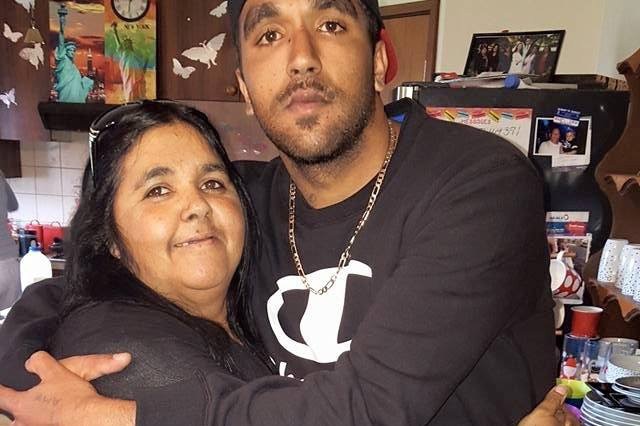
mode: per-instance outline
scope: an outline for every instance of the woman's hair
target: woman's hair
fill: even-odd
[[[239,375],[229,353],[231,340],[227,333],[219,324],[190,314],[140,281],[131,270],[135,263],[128,253],[114,218],[114,198],[120,182],[122,164],[125,157],[147,131],[160,126],[181,123],[192,127],[201,135],[209,147],[220,157],[239,196],[245,219],[245,237],[242,257],[229,286],[226,298],[227,318],[230,330],[254,353],[266,360],[258,338],[251,307],[251,291],[249,280],[257,254],[259,237],[255,214],[243,182],[228,157],[217,132],[204,114],[193,108],[170,101],[143,101],[138,104],[121,106],[122,114],[117,109],[109,112],[109,125],[93,139],[94,148],[84,172],[80,202],[70,225],[70,238],[66,245],[65,294],[61,314],[62,319],[76,309],[106,301],[113,301],[154,308],[171,315],[189,326],[200,334],[206,343],[211,357],[230,372]],[[120,260],[111,254],[113,246],[120,251]]]

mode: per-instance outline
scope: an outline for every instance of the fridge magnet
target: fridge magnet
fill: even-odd
[[[42,48],[41,43],[36,43],[31,47],[26,47],[20,50],[19,53],[19,57],[31,63],[37,71],[39,69],[39,65],[44,63],[44,52]]]
[[[592,238],[591,234],[578,237],[556,236],[548,236],[548,241],[551,260],[550,265],[550,269],[552,292],[554,299],[559,300],[564,304],[574,305],[582,303],[584,290],[583,277],[584,268],[589,258],[590,254]]]
[[[105,94],[106,102],[110,104],[118,104],[143,99],[156,99],[156,46],[157,42],[156,29],[156,0],[105,0],[104,44],[105,74]]]
[[[7,39],[15,43],[23,36],[23,34],[19,32],[13,32],[9,25],[5,22],[4,25],[3,36]]]
[[[583,236],[587,235],[589,216],[589,211],[551,211],[546,213],[546,227],[547,235],[560,236]]]
[[[591,117],[580,117],[577,127],[566,124],[560,124],[552,117],[536,117],[536,128],[534,140],[534,155],[539,156],[551,156],[552,167],[561,167],[584,166],[589,165],[590,161],[591,139]]]
[[[11,104],[16,105],[18,105],[16,101],[15,94],[15,88],[13,88],[9,90],[10,91],[0,93],[0,101],[2,101],[8,109],[11,107]]]
[[[182,77],[184,79],[188,79],[193,72],[195,71],[195,67],[189,66],[183,67],[183,66],[176,58],[172,58],[173,64],[173,73],[178,76]]]
[[[49,40],[51,48],[50,61],[53,76],[50,94],[50,100],[59,102],[82,103],[105,103],[104,76],[104,9],[103,0],[62,1],[56,0],[49,0]]]
[[[428,107],[426,110],[428,115],[435,118],[467,125],[496,134],[506,139],[518,148],[526,155],[528,152],[532,121],[532,110],[521,108],[488,108],[482,107],[474,108],[452,107]]]
[[[207,65],[207,69],[211,69],[211,65],[217,65],[216,60],[217,55],[223,44],[226,34],[227,33],[220,33],[212,38],[207,42],[201,42],[199,47],[194,47],[187,49],[182,52],[182,55],[192,60],[200,62]]]
[[[220,18],[227,13],[227,1],[225,1],[215,8],[211,10],[209,14],[218,18]]]

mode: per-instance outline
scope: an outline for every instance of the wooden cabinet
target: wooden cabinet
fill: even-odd
[[[173,0],[158,0],[157,30],[158,80],[158,97],[184,100],[239,101],[240,96],[235,76],[236,62],[236,54],[228,13],[219,18],[209,12],[220,4],[221,0],[206,1],[196,0],[183,1]],[[216,64],[209,68],[203,63],[191,60],[181,55],[184,50],[194,47],[200,47],[219,33],[225,33],[224,41],[215,59]],[[173,58],[177,59],[184,67],[193,65],[196,69],[187,80],[173,73]]]
[[[38,69],[19,56],[19,52],[24,48],[33,46],[24,43],[24,36],[15,43],[4,37],[0,36],[0,93],[8,91],[14,87],[17,105],[11,104],[8,109],[4,103],[0,102],[0,139],[31,141],[48,139],[49,135],[42,125],[38,112],[37,106],[39,102],[48,100],[50,83],[49,78],[49,44],[43,45],[44,55],[44,64],[39,64]],[[3,1],[0,10],[0,31],[4,30],[4,23],[8,24],[13,31],[25,34],[30,26],[29,13],[20,5],[14,1]],[[48,33],[48,1],[37,1],[35,10],[36,24],[46,42]]]

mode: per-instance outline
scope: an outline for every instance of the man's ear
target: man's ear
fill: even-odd
[[[249,94],[244,80],[240,69],[236,67],[235,73],[239,88],[242,94],[245,101],[245,111],[247,115],[253,115],[254,113],[253,108]]]
[[[385,44],[383,40],[379,40],[376,44],[374,49],[373,64],[374,86],[376,92],[380,93],[385,87],[385,78],[388,65],[388,59]]]

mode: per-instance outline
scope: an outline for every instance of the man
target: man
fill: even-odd
[[[265,239],[255,300],[260,331],[281,375],[305,378],[267,377],[243,386],[222,376],[206,377],[159,391],[153,398],[135,403],[103,399],[88,385],[40,351],[26,365],[44,381],[23,395],[0,387],[0,408],[11,411],[25,424],[43,412],[62,424],[79,424],[90,415],[92,424],[136,424],[279,425],[500,425],[515,424],[541,400],[554,378],[554,341],[541,184],[535,171],[518,150],[502,139],[475,129],[429,119],[419,105],[407,100],[384,110],[379,94],[391,77],[385,37],[376,0],[246,0],[233,0],[228,4],[241,59],[237,75],[248,108],[280,151],[281,158],[265,165],[245,167]],[[62,364],[87,380],[120,369],[129,357],[119,356],[93,367],[89,358],[65,360]],[[542,411],[555,422],[558,403]],[[49,287],[31,301],[55,296]],[[405,117],[401,127],[387,117]],[[45,329],[52,324],[43,320],[37,325]],[[27,313],[27,301],[16,315]]]
[[[0,322],[2,319],[2,311],[7,308],[11,307],[16,300],[20,297],[21,291],[19,271],[19,264],[16,260],[17,248],[6,226],[0,226],[0,271],[3,271],[0,275]],[[17,210],[19,205],[15,195],[5,178],[4,172],[0,168],[0,224],[7,224],[8,212],[12,212]]]
[[[554,155],[558,155],[562,153],[562,145],[560,141],[561,135],[560,129],[557,127],[553,127],[551,131],[549,140],[547,140],[541,143],[538,148],[538,155],[548,155],[552,156]]]

